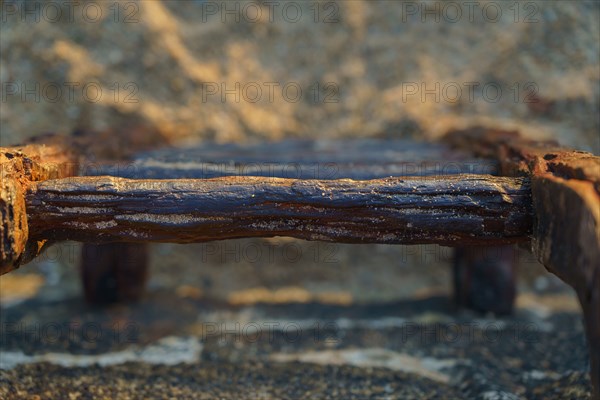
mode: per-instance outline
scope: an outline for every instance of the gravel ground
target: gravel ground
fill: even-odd
[[[190,246],[153,247],[150,290],[140,303],[96,308],[83,304],[74,266],[65,261],[51,263],[42,259],[0,279],[2,297],[0,357],[0,398],[171,398],[259,398],[428,399],[432,398],[531,399],[580,399],[590,397],[586,346],[580,310],[571,290],[524,255],[519,270],[519,294],[514,315],[503,318],[455,309],[449,299],[447,259],[391,265],[402,257],[403,246],[352,246],[351,256],[335,265],[315,264],[311,256],[292,266],[283,263],[261,266],[239,260],[207,259],[203,266],[180,262],[202,247]],[[265,240],[243,241],[236,243],[265,245]],[[21,282],[36,282],[38,286],[28,289]],[[310,242],[284,241],[302,246],[310,246]],[[435,254],[436,246],[427,246],[426,254]],[[256,288],[257,278],[266,286]]]

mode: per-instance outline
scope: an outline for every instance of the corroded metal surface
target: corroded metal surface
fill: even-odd
[[[95,176],[106,175],[137,179],[202,179],[226,176],[258,176],[297,179],[340,179],[344,178],[360,180],[381,178],[393,176],[431,176],[465,174],[497,174],[498,166],[495,160],[474,157],[464,151],[454,150],[445,144],[402,140],[348,139],[342,141],[322,140],[318,141],[296,140],[248,144],[231,144],[203,143],[183,148],[168,148],[136,154],[129,162],[107,162],[90,165],[82,174]]]
[[[301,180],[255,177],[228,177],[205,180],[133,180],[111,177],[82,177],[42,182],[32,187],[27,196],[30,229],[32,237],[96,241],[145,241],[186,243],[247,237],[289,236],[303,239],[353,243],[437,243],[441,244],[510,243],[528,240],[532,223],[530,191],[528,179],[496,177],[485,175],[457,175],[445,177],[392,178],[366,181],[340,180]]]
[[[1,240],[0,253],[1,259],[0,274],[6,273],[35,256],[43,246],[44,241],[28,241],[29,232],[24,195],[28,188],[33,182],[72,176],[77,171],[78,157],[67,144],[65,140],[58,137],[47,137],[47,144],[30,144],[19,147],[0,148],[0,172],[1,176],[0,193],[0,210],[1,214],[0,235]]]
[[[495,158],[500,164],[501,174],[508,176],[530,176],[535,218],[532,239],[532,250],[544,266],[574,288],[577,293],[584,312],[591,356],[591,372],[596,398],[600,398],[600,279],[600,194],[600,157],[584,152],[563,148],[553,141],[534,141],[520,137],[518,133],[480,128],[474,128],[469,130],[450,132],[444,140],[460,149],[472,149],[474,155]]]

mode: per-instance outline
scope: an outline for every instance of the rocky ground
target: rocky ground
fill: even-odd
[[[597,1],[553,1],[503,2],[486,0],[471,6],[469,2],[369,1],[280,1],[277,5],[264,1],[223,2],[210,0],[81,2],[76,5],[5,0],[3,4],[0,67],[3,95],[0,116],[3,146],[46,131],[71,132],[78,129],[106,133],[114,146],[130,143],[132,131],[142,128],[147,134],[132,140],[148,144],[162,140],[180,142],[200,137],[228,141],[256,138],[377,136],[437,136],[449,130],[477,125],[520,130],[530,136],[552,137],[585,150],[599,151],[600,65],[599,61],[600,5]]]
[[[275,239],[222,242],[217,250],[199,245],[154,245],[149,293],[140,303],[99,308],[89,307],[82,300],[76,267],[78,256],[76,244],[64,243],[31,264],[0,279],[2,298],[0,356],[0,398],[157,398],[327,398],[426,399],[432,398],[531,399],[580,399],[590,397],[587,352],[580,310],[573,292],[532,260],[526,252],[519,253],[519,294],[515,314],[506,318],[455,310],[450,299],[448,249],[433,246],[333,245],[320,260],[312,242]],[[292,264],[277,259],[294,245],[301,255]],[[260,257],[243,255],[259,247],[272,249]]]

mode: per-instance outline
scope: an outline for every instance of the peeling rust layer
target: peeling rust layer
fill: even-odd
[[[494,158],[499,162],[502,176],[528,176],[531,180],[535,220],[533,232],[532,249],[542,264],[576,290],[584,312],[591,357],[591,375],[595,399],[600,399],[600,158],[590,153],[563,148],[553,141],[534,141],[523,138],[516,132],[476,128],[465,131],[450,132],[444,140],[457,148],[465,150],[470,149],[475,156]]]
[[[470,151],[472,155],[499,161],[500,175],[505,176],[525,176],[547,174],[569,180],[573,179],[591,182],[596,192],[600,193],[600,158],[588,152],[579,151],[562,147],[554,140],[538,141],[524,138],[516,131],[505,131],[478,127],[467,130],[450,131],[443,140],[459,151]]]
[[[185,243],[247,237],[289,236],[303,239],[355,243],[392,243],[487,244],[510,243],[528,240],[532,223],[530,189],[528,179],[495,177],[487,175],[457,175],[441,177],[392,178],[366,181],[340,180],[298,180],[256,177],[228,177],[205,180],[133,180],[111,177],[83,177],[41,182],[31,187],[26,197],[30,235],[34,238],[60,240],[65,239],[96,242],[119,241],[149,241]]]
[[[0,265],[0,271],[3,273],[10,271],[18,266],[25,251],[28,237],[28,233],[27,216],[25,211],[24,190],[19,180],[10,173],[6,173],[3,167],[0,186],[0,219],[1,217],[0,234],[1,242],[0,253],[2,261]],[[0,155],[3,159],[5,155]]]
[[[20,264],[37,255],[44,242],[28,241],[28,227],[24,195],[31,182],[60,178],[73,175],[77,169],[77,157],[60,137],[47,137],[48,144],[30,144],[19,147],[0,147],[0,172],[1,176],[0,193],[0,238],[1,242],[0,251],[1,260],[0,267],[0,275],[17,268]]]

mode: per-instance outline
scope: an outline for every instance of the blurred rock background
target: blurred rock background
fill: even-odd
[[[534,137],[554,137],[566,144],[599,152],[600,54],[598,45],[600,6],[597,1],[477,2],[309,1],[183,1],[29,2],[2,0],[0,76],[3,85],[0,118],[3,146],[46,131],[70,132],[79,129],[113,133],[113,141],[127,143],[131,132],[144,132],[131,140],[176,142],[209,138],[223,142],[252,138],[373,136],[380,135],[438,136],[450,129],[480,124],[492,127],[516,129]]]

